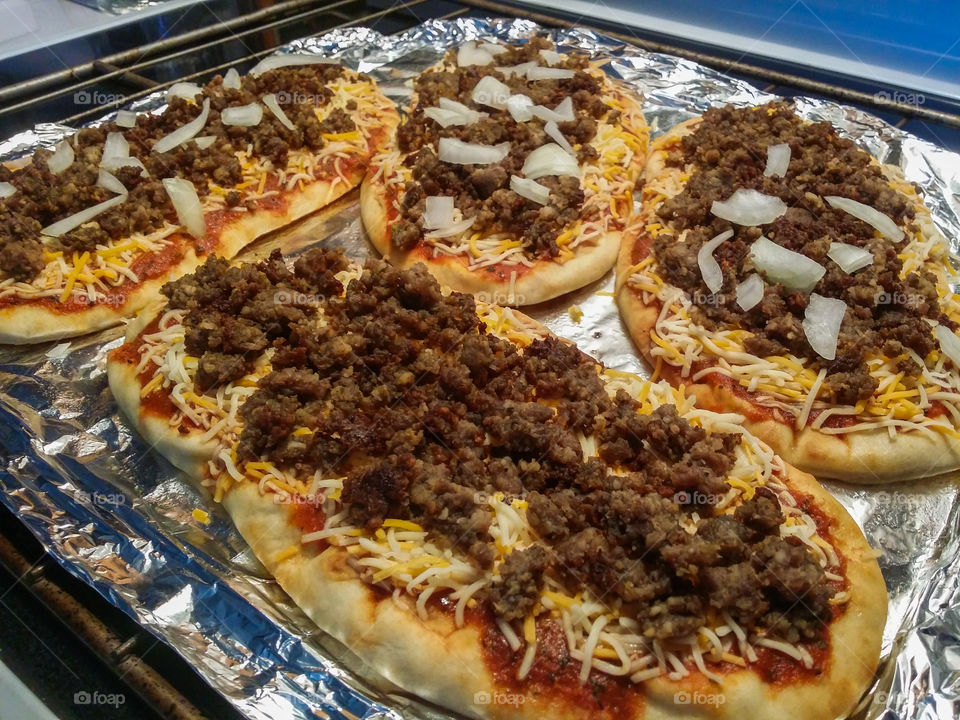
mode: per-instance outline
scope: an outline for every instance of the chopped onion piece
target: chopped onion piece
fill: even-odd
[[[765,177],[779,176],[784,177],[788,169],[791,156],[791,149],[789,144],[783,143],[768,146],[767,151],[767,162],[764,174]]]
[[[808,292],[813,289],[827,270],[820,264],[806,256],[783,247],[761,235],[750,247],[750,258],[756,268],[772,282],[782,284],[789,289]]]
[[[205,136],[198,136],[193,139],[199,149],[203,150],[208,148],[213,145],[216,140],[216,136],[210,135]]]
[[[509,87],[492,76],[488,75],[483,77],[477,84],[474,89],[472,95],[472,99],[475,103],[504,110],[507,106],[507,102],[511,95],[511,92]]]
[[[56,145],[54,153],[47,159],[48,169],[54,174],[60,174],[73,164],[75,157],[74,151],[68,140],[62,140]]]
[[[498,66],[494,68],[504,76],[509,77],[515,74],[526,76],[529,69],[537,66],[536,60],[527,62],[511,66]]]
[[[52,237],[58,237],[91,220],[102,213],[124,202],[127,198],[127,193],[114,197],[58,221],[42,229],[41,234]]]
[[[117,126],[125,128],[133,128],[136,124],[138,116],[136,112],[127,110],[119,110],[115,122]]]
[[[180,127],[158,140],[154,145],[152,149],[156,152],[161,153],[167,152],[177,147],[183,143],[191,139],[201,131],[205,125],[209,114],[210,104],[209,98],[205,98],[203,102],[201,113],[192,121]]]
[[[472,124],[482,118],[488,117],[488,114],[474,110],[463,104],[442,96],[439,100],[439,107],[425,108],[424,114],[435,121],[443,127]]]
[[[11,196],[15,194],[17,190],[11,183],[7,182],[0,182],[0,198],[6,198]]]
[[[527,96],[523,94],[513,94],[508,98],[506,106],[513,119],[518,122],[526,122],[532,119],[533,116],[531,110],[534,104],[532,100]]]
[[[552,66],[563,60],[564,56],[560,53],[552,50],[542,49],[539,52],[540,55],[548,65]]]
[[[497,55],[507,51],[509,49],[502,45],[488,42],[484,42],[477,47],[484,50],[488,52],[493,55]]]
[[[471,227],[476,219],[476,217],[472,217],[454,224],[447,227],[429,231],[423,236],[426,238],[444,238],[459,235]]]
[[[149,173],[143,163],[139,158],[131,156],[113,158],[108,161],[101,161],[100,166],[104,169],[110,172],[116,172],[119,168],[129,166],[139,167],[141,169],[140,176],[149,176]]]
[[[512,175],[510,181],[510,188],[519,195],[534,202],[544,205],[548,203],[550,191],[547,187],[533,180]]]
[[[422,217],[423,223],[423,227],[429,230],[443,228],[452,226],[454,222],[453,218],[454,210],[454,198],[451,196],[428,196],[425,200],[425,211]]]
[[[532,151],[527,157],[522,169],[523,175],[529,179],[537,179],[544,176],[580,176],[580,168],[575,158],[558,145],[554,143],[548,143]]]
[[[754,307],[762,300],[764,293],[764,283],[761,277],[757,273],[752,273],[743,281],[739,283],[736,289],[736,301],[739,307],[744,311],[749,311]]]
[[[338,64],[338,60],[310,54],[287,54],[283,55],[273,55],[265,58],[250,70],[248,74],[254,77],[274,69],[293,66],[320,64]]]
[[[547,68],[536,66],[528,68],[526,73],[528,80],[533,81],[555,79],[568,79],[574,77],[575,74],[574,70],[558,68]]]
[[[719,245],[733,237],[734,233],[733,229],[728,229],[713,238],[702,245],[698,252],[697,259],[702,278],[711,293],[716,293],[722,288],[723,282],[722,270],[714,257],[713,253]]]
[[[176,82],[167,90],[166,97],[166,102],[169,103],[174,97],[180,97],[186,100],[194,100],[197,94],[202,94],[202,88],[194,83],[184,82]]]
[[[117,160],[130,157],[129,144],[123,134],[118,132],[112,132],[107,135],[101,157],[101,165],[112,165]]]
[[[274,114],[281,123],[291,131],[295,130],[295,126],[283,110],[279,103],[275,94],[266,94],[261,99],[264,105]]]
[[[716,216],[739,225],[750,226],[756,226],[770,223],[785,214],[787,210],[787,206],[779,197],[766,195],[752,189],[740,189],[735,191],[732,196],[725,201],[713,201],[710,211]]]
[[[457,66],[464,67],[474,65],[479,65],[483,66],[488,65],[493,61],[494,55],[487,50],[482,48],[478,48],[476,41],[468,41],[459,48],[457,56]]]
[[[232,126],[249,127],[258,125],[262,121],[263,111],[259,103],[254,102],[241,106],[236,106],[224,108],[221,112],[221,122],[225,125]]]
[[[118,178],[103,168],[99,168],[99,172],[97,185],[115,193],[123,195],[128,193],[128,190]]]
[[[802,324],[807,339],[814,351],[823,358],[829,360],[835,360],[839,332],[847,307],[846,303],[840,299],[824,297],[816,293],[811,293]]]
[[[171,200],[181,225],[192,235],[197,238],[203,237],[206,233],[206,226],[201,203],[193,183],[181,178],[164,178],[162,182]]]
[[[831,242],[827,255],[846,273],[851,273],[868,266],[874,262],[874,256],[869,250],[845,243]]]
[[[551,120],[544,124],[544,129],[545,133],[570,155],[575,156],[574,150],[560,130],[556,122]]]
[[[941,349],[950,359],[956,368],[960,368],[960,338],[946,326],[939,324],[933,327],[933,332],[940,344]]]
[[[568,96],[562,101],[552,110],[542,105],[536,105],[531,108],[532,114],[546,122],[553,121],[558,123],[563,122],[570,122],[575,119],[575,115],[571,98]]]
[[[456,164],[489,164],[498,162],[507,156],[510,150],[509,142],[501,143],[495,146],[467,143],[455,138],[441,138],[438,143],[438,156],[441,161]]]
[[[890,217],[869,206],[851,199],[838,196],[825,196],[826,202],[836,209],[840,209],[872,226],[884,236],[895,242],[899,242],[903,240],[905,233]]]
[[[223,87],[229,89],[237,90],[241,89],[241,78],[236,68],[230,67],[223,77],[222,84]]]

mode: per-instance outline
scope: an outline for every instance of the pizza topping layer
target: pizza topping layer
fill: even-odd
[[[956,328],[960,310],[944,278],[951,275],[947,249],[927,218],[915,215],[916,192],[904,182],[888,180],[870,156],[850,141],[840,138],[829,123],[806,123],[781,103],[754,108],[720,108],[708,110],[693,131],[666,148],[666,169],[645,191],[655,210],[646,231],[653,237],[652,257],[633,269],[632,286],[666,301],[655,332],[656,353],[695,379],[718,365],[697,364],[710,355],[720,360],[721,371],[750,389],[769,393],[775,406],[805,420],[819,418],[812,405],[850,406],[865,423],[844,423],[844,428],[875,428],[877,421],[893,429],[900,423],[949,426],[948,421],[926,422],[923,413],[935,401],[955,403],[960,397],[958,379],[940,360],[933,327]],[[771,147],[788,146],[784,172],[769,172]],[[724,232],[733,233],[711,249],[709,258],[721,267],[717,278],[709,261],[697,262],[700,251]],[[664,282],[682,291],[667,298]],[[833,305],[844,309],[838,330]]]
[[[262,490],[316,505],[319,519],[303,536],[304,548],[341,547],[362,579],[394,594],[423,616],[447,606],[458,624],[474,617],[489,617],[511,649],[521,680],[533,670],[539,641],[555,632],[566,641],[559,661],[579,663],[583,682],[595,671],[640,681],[664,674],[679,678],[699,667],[718,680],[725,669],[754,662],[765,647],[809,667],[826,642],[825,628],[847,600],[842,561],[830,543],[829,526],[812,516],[784,484],[782,467],[766,446],[739,431],[739,418],[699,411],[679,392],[607,370],[563,341],[521,324],[509,310],[477,310],[472,296],[443,293],[421,265],[404,271],[373,261],[361,272],[348,267],[342,255],[321,249],[303,255],[290,272],[279,257],[234,269],[211,259],[197,273],[165,286],[169,308],[142,337],[140,371],[147,374],[142,397],[163,392],[199,430],[222,443],[209,472],[219,498],[236,482],[257,482]]]
[[[551,42],[535,37],[523,46],[503,46],[494,64],[457,65],[454,50],[449,52],[442,69],[426,71],[415,80],[416,105],[398,130],[399,151],[380,160],[386,177],[397,189],[388,202],[399,218],[390,226],[393,246],[407,251],[424,242],[437,254],[453,255],[468,254],[474,269],[497,263],[530,264],[536,259],[570,259],[574,245],[586,241],[622,221],[632,208],[632,191],[637,172],[630,160],[646,151],[646,141],[628,130],[646,127],[636,111],[627,112],[601,71],[591,68],[585,55],[556,53],[551,68],[539,51],[553,52]],[[467,228],[438,242],[436,236],[426,237],[421,219],[425,198],[440,195],[454,197],[459,220],[475,219]],[[535,195],[519,190],[514,179],[536,181],[545,189]],[[529,72],[536,68],[548,72],[549,76]],[[456,145],[458,153],[445,150]]]
[[[168,237],[185,224],[181,203],[172,203],[163,181],[173,179],[190,184],[205,213],[221,211],[239,215],[270,204],[272,198],[319,178],[343,182],[355,156],[366,162],[372,152],[366,137],[388,105],[367,79],[336,64],[274,69],[255,77],[237,77],[236,87],[226,87],[219,76],[205,86],[183,87],[171,95],[163,112],[139,114],[132,128],[112,123],[82,130],[59,144],[57,151],[37,150],[23,169],[0,168],[0,181],[9,183],[15,192],[0,200],[0,298],[69,297],[74,287],[85,290],[90,303],[99,300],[123,283],[142,281],[134,259],[174,241]],[[76,216],[84,220],[65,230],[54,232],[58,222]],[[111,200],[115,204],[87,219],[81,214]],[[186,229],[197,238],[207,233],[196,221]],[[281,113],[261,111],[266,96]]]

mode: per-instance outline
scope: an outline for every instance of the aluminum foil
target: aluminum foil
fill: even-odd
[[[268,577],[222,511],[147,447],[119,414],[107,387],[104,365],[107,352],[120,344],[119,327],[66,343],[0,349],[0,500],[16,513],[60,563],[176,650],[247,718],[436,718],[448,716],[394,688],[337,642],[317,630]],[[832,482],[827,485],[853,515],[877,550],[890,594],[889,619],[884,633],[882,665],[876,681],[854,715],[859,719],[928,719],[960,716],[960,575],[960,506],[954,477],[909,484],[862,488]],[[682,59],[645,52],[587,30],[551,31],[560,46],[586,50],[646,97],[645,112],[655,135],[715,104],[760,104],[774,98],[745,82]],[[400,35],[387,37],[367,28],[349,28],[292,43],[281,50],[339,56],[347,65],[375,76],[385,91],[402,105],[410,93],[410,79],[441,56],[445,49],[477,37],[515,41],[541,30],[528,21],[460,19],[428,22]],[[851,107],[801,97],[796,106],[803,117],[828,120],[883,161],[896,164],[923,189],[937,224],[957,249],[960,238],[960,158]],[[612,273],[591,286],[528,312],[609,366],[648,375],[621,325],[611,295]],[[295,252],[318,243],[342,246],[357,260],[373,252],[362,233],[355,193],[284,234],[282,249]],[[0,160],[11,160],[39,146],[54,144],[69,129],[43,124],[0,143]],[[262,256],[279,243],[269,238],[250,247],[241,257]],[[163,107],[162,92],[135,104],[139,111]],[[584,313],[578,322],[568,310],[575,304]],[[209,522],[196,519],[195,508],[209,513]]]

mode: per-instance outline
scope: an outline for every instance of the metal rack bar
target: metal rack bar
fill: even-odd
[[[237,64],[261,58],[275,51],[273,47],[205,69],[176,79],[158,83],[150,88],[62,119],[59,123],[73,125],[86,119],[101,115],[110,110],[150,94],[178,82],[197,80]],[[429,0],[408,0],[407,2],[329,27],[326,31],[338,29],[364,23],[426,3]],[[467,7],[437,17],[440,19],[447,19],[468,13]],[[344,0],[343,4],[354,0]]]
[[[104,70],[101,74],[41,95],[31,97],[20,102],[0,108],[0,116],[24,109],[35,103],[49,101],[105,81],[116,79],[134,80],[133,84],[154,89],[162,84],[147,80],[148,84],[144,84],[145,78],[135,73],[149,67],[191,55],[213,47],[241,39],[247,36],[308,19],[346,5],[357,2],[359,0],[337,0],[337,1],[283,18],[198,45],[192,45],[181,50],[123,67],[107,59],[92,62],[96,70]],[[155,54],[156,46],[166,41],[141,47],[142,53],[139,58]]]
[[[183,46],[223,33],[236,37],[232,32],[235,28],[241,28],[247,25],[253,25],[279,14],[316,3],[316,0],[285,0],[275,5],[221,22],[157,41],[146,45],[113,54],[96,61],[92,61],[59,71],[11,85],[0,89],[0,104],[16,99],[59,83],[74,80],[80,80],[97,71],[97,62],[120,67],[132,61],[136,61],[148,55]]]
[[[652,52],[668,54],[688,59],[724,72],[753,76],[767,81],[775,85],[787,85],[809,92],[856,104],[871,106],[880,110],[895,112],[907,118],[917,118],[929,120],[949,127],[960,128],[960,115],[917,106],[880,97],[836,85],[725,58],[664,43],[647,40],[625,33],[595,27],[579,20],[575,22],[490,0],[460,0],[463,4],[501,16],[512,16],[533,21],[544,26],[570,28],[575,26],[590,29]]]

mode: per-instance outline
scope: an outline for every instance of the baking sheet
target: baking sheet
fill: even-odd
[[[318,631],[270,580],[223,513],[142,442],[118,412],[108,390],[104,366],[107,351],[120,344],[120,327],[66,343],[0,349],[0,500],[16,513],[61,564],[174,648],[220,693],[249,718],[440,718],[448,715],[398,691],[336,642]],[[855,715],[859,718],[942,718],[960,715],[960,608],[958,500],[954,476],[919,483],[862,488],[826,483],[862,526],[872,545],[883,552],[880,562],[891,593],[880,675]],[[682,59],[645,52],[587,30],[575,29],[549,33],[562,47],[584,49],[608,61],[607,69],[646,95],[645,113],[655,135],[715,104],[758,104],[774,98],[745,82]],[[349,28],[292,43],[281,50],[341,57],[347,65],[374,76],[388,95],[402,104],[410,92],[410,79],[441,56],[445,49],[478,37],[514,42],[541,30],[528,20],[430,21],[395,37],[364,28]],[[957,250],[960,235],[960,157],[896,129],[856,109],[814,99],[798,99],[798,112],[811,120],[828,119],[883,161],[898,164],[924,191],[935,221]],[[613,273],[590,286],[528,312],[612,368],[648,374],[623,330],[612,300]],[[373,252],[362,233],[355,192],[322,213],[251,246],[240,258],[261,257],[276,246],[293,253],[318,243],[342,246],[357,260]],[[0,142],[0,160],[9,160],[60,139],[69,129],[47,124]],[[152,110],[163,106],[162,93],[137,103],[135,109]],[[210,512],[209,524],[193,518],[196,507]],[[567,310],[574,304],[584,313],[577,323]]]

